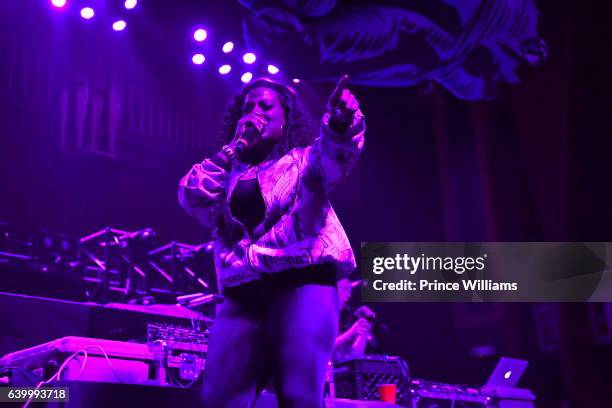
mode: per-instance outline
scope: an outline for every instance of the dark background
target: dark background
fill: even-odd
[[[111,0],[95,21],[83,22],[72,13],[53,10],[44,1],[28,2],[9,0],[0,4],[0,219],[13,225],[17,235],[26,238],[39,228],[80,237],[106,226],[128,229],[153,227],[161,240],[200,243],[208,239],[207,233],[179,208],[176,197],[177,181],[193,164],[220,148],[217,137],[221,117],[230,98],[240,85],[238,68],[227,79],[220,76],[213,65],[222,57],[211,49],[203,49],[209,60],[201,68],[191,64],[190,57],[196,46],[189,38],[193,24],[201,21],[210,29],[206,47],[218,47],[229,38],[240,44],[240,9],[235,2],[149,0],[129,16],[127,32],[113,33],[109,19],[117,9]],[[611,241],[612,221],[610,182],[609,57],[608,11],[605,2],[548,1],[537,1],[541,15],[539,32],[549,45],[550,57],[541,67],[520,69],[521,84],[502,87],[497,100],[472,103],[459,100],[441,88],[355,88],[368,123],[366,146],[358,166],[334,194],[333,203],[356,249],[361,241]],[[607,406],[604,398],[612,387],[612,356],[610,336],[597,336],[592,323],[599,307],[575,304],[372,304],[391,331],[380,338],[380,352],[405,356],[415,376],[434,380],[473,384],[483,384],[499,355],[527,358],[532,362],[521,384],[535,391],[541,407],[580,407]],[[303,83],[296,87],[317,119],[333,84]],[[487,357],[475,357],[476,348],[493,346]]]

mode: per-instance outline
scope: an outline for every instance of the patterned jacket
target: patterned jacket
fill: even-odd
[[[179,201],[183,208],[205,226],[213,229],[214,243],[214,257],[220,290],[260,278],[261,274],[314,265],[331,264],[340,278],[349,274],[356,266],[354,255],[347,237],[328,199],[328,193],[349,171],[355,163],[364,144],[365,120],[361,111],[357,111],[350,126],[344,134],[336,133],[329,128],[329,114],[323,116],[319,137],[310,145],[303,148],[295,148],[280,158],[267,160],[257,166],[239,162],[228,171],[221,154],[196,164],[179,182]],[[238,180],[251,178],[255,175],[259,183],[265,207],[265,218],[250,235],[238,219],[232,216],[229,207],[229,199]]]

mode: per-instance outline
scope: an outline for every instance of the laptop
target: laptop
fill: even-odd
[[[528,361],[524,360],[502,357],[496,366],[484,387],[496,387],[513,388],[515,387],[525,371],[528,365]]]
[[[531,401],[535,400],[535,396],[529,389],[515,388],[524,373],[528,365],[528,361],[524,360],[502,357],[500,359],[485,385],[480,389],[483,394],[491,397],[517,399],[527,401]]]

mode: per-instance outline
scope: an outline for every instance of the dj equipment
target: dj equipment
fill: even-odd
[[[6,293],[0,293],[0,322],[2,322],[2,342],[0,342],[0,356],[13,351],[41,344],[69,335],[75,336],[142,343],[147,343],[147,328],[149,324],[181,327],[198,328],[200,332],[204,332],[212,320],[183,306],[155,304],[146,306],[133,304],[113,304],[101,305],[93,303],[75,302]]]
[[[474,387],[434,382],[415,379],[410,380],[406,363],[398,357],[372,355],[339,362],[334,365],[334,389],[337,397],[371,401],[378,400],[377,386],[383,384],[395,384],[397,388],[397,404],[404,407],[417,408],[533,408],[535,396],[529,389],[514,388],[528,365],[527,361],[501,357],[484,387]]]
[[[64,380],[111,382],[128,383],[135,384],[155,379],[157,375],[152,354],[147,345],[143,344],[77,337],[65,337],[53,341],[5,355],[0,361],[0,366],[9,367],[18,367],[38,373],[44,378],[50,378],[71,354],[79,352],[87,352],[76,356],[67,364],[60,377]]]
[[[507,408],[534,408],[535,395],[528,389],[515,388],[529,363],[524,360],[501,357],[486,383],[483,387],[472,387],[416,380],[411,381],[411,388],[413,408],[436,408],[457,407],[471,408],[484,407]]]
[[[147,344],[133,343],[99,339],[69,336],[36,346],[5,355],[0,361],[0,367],[15,367],[31,371],[46,379],[52,376],[63,366],[62,372],[58,376],[63,380],[106,382],[128,384],[145,384],[191,386],[199,379],[204,368],[207,345],[158,340]]]
[[[371,355],[343,361],[334,364],[334,383],[335,393],[337,397],[373,401],[379,399],[377,390],[377,386],[383,384],[395,384],[397,388],[397,400],[399,405],[405,405],[410,402],[409,377],[407,365],[401,358],[393,356],[375,355]]]
[[[528,389],[523,389],[507,387],[471,387],[459,385],[439,383],[420,380],[413,380],[410,384],[412,401],[411,408],[524,408],[534,408],[535,395]]]
[[[159,340],[169,342],[178,342],[194,344],[208,344],[209,331],[207,329],[203,330],[196,330],[169,324],[153,323],[147,325],[147,343],[151,343]]]
[[[413,380],[410,384],[412,400],[411,408],[473,408],[490,407],[489,403],[491,399],[481,394],[479,388],[468,387],[457,385],[432,382],[417,380]]]
[[[161,368],[159,377],[161,385],[178,385],[182,387],[201,386],[202,382],[202,375],[205,365],[208,344],[190,343],[175,341],[171,341],[158,340],[147,344],[152,353],[157,367]]]

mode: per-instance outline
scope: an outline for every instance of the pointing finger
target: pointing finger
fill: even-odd
[[[336,106],[342,96],[343,90],[347,88],[349,78],[348,75],[343,75],[338,82],[336,86],[329,99],[329,107],[332,108]]]

